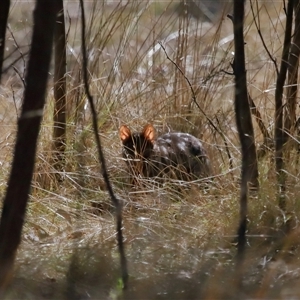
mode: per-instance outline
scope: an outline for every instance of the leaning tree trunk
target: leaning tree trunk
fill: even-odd
[[[88,64],[87,57],[88,59],[86,44],[86,25],[85,16],[84,1],[80,0],[81,16],[81,37],[82,55],[83,81],[84,87],[86,94],[90,107],[92,115],[92,124],[95,136],[99,159],[102,169],[102,173],[106,186],[108,193],[115,208],[117,231],[117,237],[118,247],[120,255],[121,268],[123,285],[123,289],[127,289],[128,279],[128,275],[127,260],[125,254],[125,248],[123,236],[122,213],[122,207],[119,199],[116,197],[112,187],[106,165],[104,154],[102,149],[100,135],[98,131],[97,117],[97,113],[93,98],[89,88],[88,69]]]
[[[63,0],[59,0],[59,9],[55,26],[54,43],[54,54],[55,58],[54,73],[54,96],[55,100],[54,113],[54,127],[53,136],[54,144],[53,142],[54,158],[54,167],[58,172],[62,172],[63,170],[65,159],[66,137],[66,43],[65,26],[64,15]],[[60,181],[62,178],[59,173],[57,177]]]
[[[278,77],[277,76],[275,95],[275,131],[274,135],[275,141],[275,158],[277,179],[278,193],[279,203],[279,207],[284,211],[286,210],[286,206],[285,193],[286,188],[285,183],[286,178],[284,170],[283,151],[283,147],[285,139],[284,137],[283,122],[283,95],[284,85],[288,68],[288,63],[291,40],[292,25],[293,19],[293,0],[289,0],[287,8],[286,24],[284,42],[280,69]]]
[[[0,227],[0,295],[4,292],[5,288],[8,283],[11,276],[14,261],[17,249],[21,240],[21,235],[30,189],[34,166],[37,144],[37,140],[43,113],[49,68],[50,64],[58,0],[37,0],[34,15],[34,25],[28,70],[26,77],[26,88],[24,94],[24,100],[21,115],[18,121],[18,128],[11,171],[3,206]]]
[[[0,82],[1,84],[2,70],[4,58],[5,40],[5,38],[6,30],[8,17],[10,4],[10,0],[1,0],[0,19]]]
[[[242,258],[244,251],[246,239],[245,240],[246,229],[247,207],[247,201],[248,185],[254,189],[258,189],[259,185],[258,178],[258,169],[254,133],[248,98],[245,63],[244,40],[243,34],[244,12],[244,0],[234,0],[234,14],[233,18],[234,28],[234,35],[235,57],[234,63],[235,87],[235,111],[237,127],[241,144],[242,156],[241,184],[240,205],[240,222],[238,232],[238,258]]]

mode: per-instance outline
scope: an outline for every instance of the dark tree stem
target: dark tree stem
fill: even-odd
[[[101,164],[102,168],[102,174],[109,194],[113,204],[116,210],[117,234],[117,238],[122,272],[123,288],[126,289],[128,281],[128,275],[127,262],[125,254],[125,248],[123,238],[122,227],[122,209],[120,201],[116,197],[113,191],[112,186],[110,182],[108,173],[107,171],[105,159],[101,144],[100,136],[98,130],[97,116],[97,112],[94,103],[93,98],[90,92],[88,82],[88,68],[86,48],[85,41],[86,36],[85,33],[85,16],[83,0],[80,0],[82,27],[82,32],[81,36],[82,40],[82,46],[83,68],[83,78],[85,90],[91,108],[93,128],[95,134],[95,138],[99,156],[99,160]]]
[[[49,68],[50,64],[57,7],[57,0],[37,0],[34,15],[34,25],[28,70],[26,77],[26,86],[21,115],[18,121],[18,128],[13,161],[7,189],[4,201],[0,226],[0,295],[3,293],[11,277],[13,265],[17,249],[21,239],[22,227],[24,222],[26,209],[34,167],[37,144],[37,140],[43,113]]]
[[[235,57],[233,66],[235,78],[235,111],[237,127],[241,144],[242,156],[241,184],[240,203],[240,218],[238,232],[238,243],[237,262],[241,263],[243,260],[246,242],[247,218],[247,203],[248,183],[252,189],[258,189],[259,185],[258,178],[258,169],[253,127],[248,97],[246,75],[244,44],[243,27],[244,19],[244,0],[234,0],[234,14],[233,18],[234,32]]]
[[[0,48],[0,84],[1,82],[2,74],[2,70],[4,58],[5,43],[5,39],[7,23],[10,5],[10,0],[1,0],[0,3]]]
[[[277,76],[275,95],[275,130],[274,134],[275,140],[275,158],[277,179],[279,206],[284,212],[286,210],[286,206],[285,191],[286,190],[285,183],[286,178],[284,170],[283,151],[284,140],[283,119],[283,98],[284,84],[286,79],[288,67],[289,53],[291,42],[291,37],[293,18],[293,0],[289,0],[287,8],[286,25],[284,41],[281,63],[278,78]]]
[[[286,109],[284,119],[284,143],[286,143],[293,127],[296,122],[296,106],[297,102],[298,80],[298,69],[299,65],[300,45],[300,9],[299,0],[294,0],[294,11],[295,19],[294,24],[295,22],[292,44],[291,42],[290,48],[290,52],[288,64],[288,82],[286,90],[287,97],[286,104]]]

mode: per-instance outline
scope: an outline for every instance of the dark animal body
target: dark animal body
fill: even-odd
[[[155,139],[155,128],[151,125],[146,125],[141,133],[132,133],[127,126],[121,126],[119,133],[123,146],[123,154],[134,182],[137,177],[152,177],[156,176],[163,177],[166,175],[169,177],[187,181],[211,176],[211,172],[210,161],[200,140],[193,136],[187,133],[167,133],[162,135]]]

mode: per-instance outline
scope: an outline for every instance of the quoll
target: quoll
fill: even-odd
[[[132,133],[130,129],[125,125],[121,126],[119,130],[119,135],[123,145],[123,156],[126,161],[131,177],[131,182],[134,183],[138,177],[152,177],[156,176],[161,177],[167,176],[181,180],[194,180],[200,178],[205,178],[212,175],[210,161],[204,148],[200,140],[191,134],[179,132],[166,133],[156,138],[155,137],[155,130],[152,124],[147,124],[140,133]]]

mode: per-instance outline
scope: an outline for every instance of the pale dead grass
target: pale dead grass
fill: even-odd
[[[231,71],[233,44],[231,21],[225,18],[218,24],[198,23],[194,20],[185,21],[169,10],[174,3],[131,2],[124,6],[114,3],[109,5],[89,1],[94,13],[87,15],[89,27],[88,39],[91,86],[98,112],[99,131],[114,192],[123,204],[125,244],[133,283],[137,296],[145,288],[154,292],[152,281],[157,284],[169,271],[192,282],[209,265],[213,266],[206,294],[207,299],[226,294],[230,280],[232,258],[235,254],[234,241],[238,221],[239,199],[240,152],[234,114],[234,78],[222,71]],[[65,280],[74,253],[78,255],[78,263],[84,272],[78,271],[78,278],[85,278],[82,274],[93,273],[93,260],[108,263],[100,266],[95,272],[109,274],[110,270],[118,271],[114,212],[101,175],[90,119],[90,113],[80,81],[80,28],[78,6],[71,2],[66,5],[70,13],[68,46],[69,90],[68,139],[64,182],[58,183],[54,180],[55,172],[51,163],[51,148],[53,99],[50,90],[40,136],[32,193],[28,208],[22,244],[17,256],[16,273],[21,280],[27,274],[40,282],[53,282],[55,287]],[[170,181],[162,185],[147,179],[141,180],[141,186],[135,189],[128,185],[128,173],[121,155],[121,145],[118,135],[119,125],[126,124],[137,131],[151,121],[159,134],[172,130],[188,132],[202,139],[212,161],[215,179],[207,190],[195,183],[186,185]],[[279,270],[278,266],[266,266],[260,274],[255,269],[259,264],[260,254],[272,252],[268,238],[256,238],[255,234],[280,236],[279,228],[282,224],[281,212],[277,209],[274,167],[268,155],[260,164],[261,191],[249,201],[249,235],[253,234],[251,245],[263,245],[263,250],[250,254],[248,263],[248,280],[256,285],[262,276],[265,283],[272,283],[274,269]],[[275,70],[258,37],[251,14],[248,9],[246,25],[246,44],[248,88],[272,136],[273,129]],[[13,95],[17,100],[19,110],[23,88],[17,75],[9,74],[0,96],[1,128],[0,155],[2,163],[0,191],[3,195],[11,161],[17,113],[14,107]],[[261,30],[270,53],[280,62],[284,25],[282,2],[260,3]],[[296,157],[290,157],[288,203],[296,227],[299,221],[298,181],[299,169],[294,163]],[[192,93],[186,81],[158,45],[159,40],[164,45],[168,54],[190,80],[198,103],[205,113],[224,134],[233,160],[234,169],[230,170],[224,142],[192,101]],[[22,45],[22,35],[31,31],[21,16],[25,9],[14,5],[16,22],[16,37]],[[117,272],[108,290],[116,294]],[[258,142],[262,141],[261,134],[254,120],[255,134]],[[285,260],[284,254],[280,253],[280,259]],[[289,278],[296,279],[294,272]],[[258,295],[264,291],[258,289]],[[28,295],[33,296],[27,288]],[[223,282],[218,288],[221,278]]]

